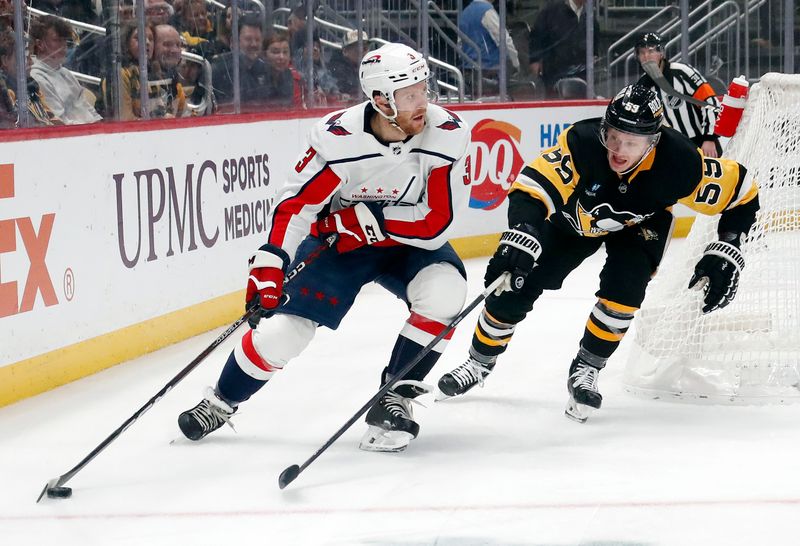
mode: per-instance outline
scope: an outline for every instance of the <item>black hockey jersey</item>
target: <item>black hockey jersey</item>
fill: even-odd
[[[544,204],[547,218],[560,228],[584,237],[597,237],[638,224],[659,211],[669,209],[679,202],[702,214],[713,215],[721,213],[720,230],[742,233],[747,231],[754,221],[757,208],[757,186],[751,181],[745,181],[746,169],[734,160],[708,158],[688,139],[673,129],[663,128],[657,145],[631,173],[620,175],[611,170],[607,157],[607,150],[600,141],[600,118],[579,121],[560,135],[556,145],[543,151],[540,156],[524,168],[511,187],[509,217],[509,225],[531,221],[531,215]]]

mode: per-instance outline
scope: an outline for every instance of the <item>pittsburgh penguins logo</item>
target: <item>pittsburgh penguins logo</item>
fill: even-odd
[[[652,214],[641,215],[626,211],[617,211],[607,203],[603,203],[587,211],[578,201],[574,218],[565,211],[563,213],[573,229],[584,236],[602,236],[610,232],[618,231],[626,227],[641,223]]]

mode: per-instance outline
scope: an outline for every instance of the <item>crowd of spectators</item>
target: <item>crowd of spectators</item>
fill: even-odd
[[[31,123],[42,125],[91,123],[106,119],[176,118],[234,111],[234,65],[238,64],[240,112],[317,107],[343,107],[363,100],[358,75],[359,61],[372,45],[366,33],[352,30],[343,34],[338,49],[307,30],[307,6],[297,4],[279,26],[266,28],[259,13],[246,11],[242,2],[235,18],[231,8],[206,0],[144,0],[146,25],[147,103],[142,105],[139,37],[133,0],[122,0],[120,7],[120,57],[112,63],[112,37],[72,27],[64,18],[104,27],[107,23],[94,0],[25,0],[50,15],[25,17],[28,51],[32,58],[26,65]],[[576,98],[585,96],[586,60],[586,0],[541,0],[522,40],[501,27],[496,0],[466,0],[459,18],[460,31],[470,38],[460,45],[473,62],[461,64],[468,82],[478,66],[485,82],[498,81],[500,65],[500,44],[504,43],[507,54],[506,74],[509,80],[534,82],[539,95],[527,98]],[[16,115],[15,103],[17,80],[14,60],[13,0],[0,0],[0,113],[5,128]],[[595,17],[594,51],[600,51],[598,21]],[[484,95],[498,90],[484,84]],[[585,85],[567,88],[565,84],[578,82]],[[231,42],[238,33],[238,48]],[[96,78],[76,78],[75,73]]]
[[[176,118],[234,111],[234,90],[233,15],[231,7],[219,9],[203,0],[144,0],[146,25],[144,47],[148,85],[146,105],[142,104],[139,32],[133,2],[123,2],[119,11],[120,52],[117,73],[113,74],[112,37],[75,28],[66,19],[104,27],[104,22],[91,0],[27,0],[33,7],[48,14],[25,18],[28,60],[29,125],[86,124],[108,119]],[[308,51],[305,6],[294,7],[287,19],[286,30],[274,27],[265,33],[261,14],[238,9],[238,57],[240,112],[248,112],[315,107],[345,106],[362,101],[358,77],[359,55],[370,47],[364,32],[360,50],[355,30],[344,38],[341,51],[324,51],[319,36],[314,32]],[[15,41],[12,0],[0,0],[0,128],[17,127]],[[313,83],[309,88],[305,76],[313,72]]]

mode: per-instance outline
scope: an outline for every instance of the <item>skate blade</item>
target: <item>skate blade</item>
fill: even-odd
[[[410,433],[401,431],[388,431],[376,426],[370,426],[360,442],[359,448],[365,451],[376,452],[400,452],[405,450],[413,437]]]
[[[458,395],[448,395],[443,392],[437,388],[435,391],[435,402],[438,402],[446,400],[453,398]]]
[[[573,398],[569,398],[565,412],[565,416],[574,421],[581,423],[585,423],[596,408],[583,404],[578,404]]]

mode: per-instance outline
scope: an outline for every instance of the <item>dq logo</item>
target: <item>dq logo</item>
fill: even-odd
[[[472,170],[470,174],[473,181],[470,202],[470,208],[491,210],[500,206],[506,198],[510,187],[523,167],[524,162],[518,150],[522,131],[510,123],[487,119],[479,122],[472,128],[471,159]]]
[[[37,293],[41,293],[45,306],[56,305],[58,301],[45,260],[55,217],[54,212],[42,216],[37,230],[31,217],[0,219],[0,255],[15,253],[23,249],[17,247],[17,232],[19,234],[27,256],[29,266],[25,277],[21,300],[19,296],[18,281],[4,278],[9,268],[0,268],[0,318],[32,310],[35,302]],[[2,164],[0,168],[0,199],[9,199],[15,196],[14,179],[14,164]]]

